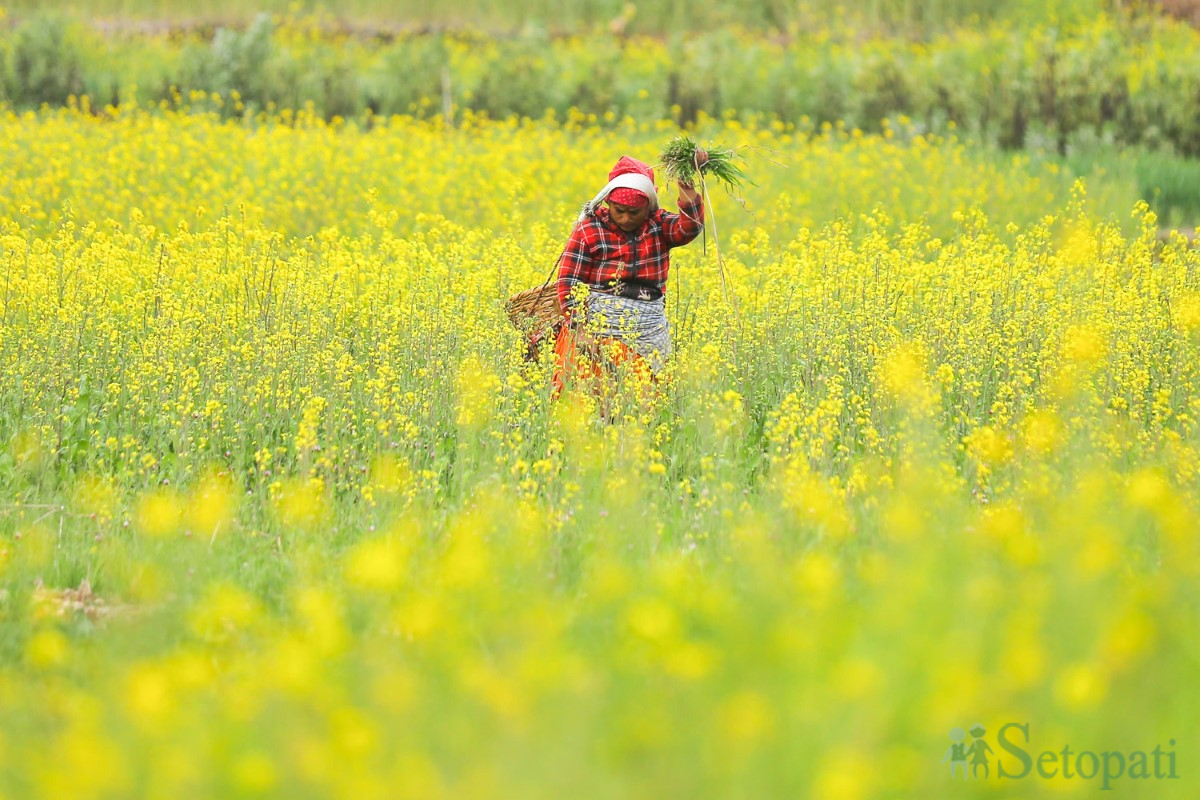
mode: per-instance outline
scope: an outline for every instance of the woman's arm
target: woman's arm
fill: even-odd
[[[701,202],[700,195],[691,184],[678,183],[679,195],[678,201],[680,206],[687,205],[693,205]]]
[[[680,183],[678,202],[680,210],[678,214],[665,215],[663,221],[663,231],[668,244],[673,247],[685,245],[695,239],[703,229],[704,209],[702,198],[691,184]]]
[[[670,246],[681,246],[693,240],[703,230],[704,211],[702,198],[691,183],[678,182],[679,193],[678,204],[680,211],[678,216],[668,221],[664,228]],[[705,149],[697,148],[695,152],[695,166],[698,173],[708,162],[709,156]]]

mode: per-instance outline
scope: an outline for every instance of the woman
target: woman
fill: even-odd
[[[553,380],[554,396],[560,394],[566,382],[581,375],[601,378],[601,360],[628,365],[653,377],[659,372],[671,351],[670,331],[665,314],[665,297],[669,268],[669,250],[693,241],[702,231],[704,211],[700,195],[689,185],[679,184],[679,214],[660,209],[651,166],[624,155],[609,174],[609,182],[584,209],[559,262],[557,292],[566,323],[559,328],[556,341],[556,368]],[[589,337],[595,344],[589,359],[580,359],[581,342]],[[708,155],[698,150],[697,165],[704,165]],[[587,287],[586,300],[581,302],[579,286]]]

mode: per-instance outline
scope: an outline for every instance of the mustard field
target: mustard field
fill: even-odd
[[[1077,181],[1035,154],[1001,154],[893,121],[877,136],[844,127],[701,119],[700,136],[743,149],[752,185],[740,200],[712,188],[705,238],[675,252],[666,302],[676,350],[656,388],[619,373],[601,398],[575,390],[551,400],[549,352],[530,363],[503,301],[547,279],[579,210],[624,153],[651,161],[677,131],[672,125],[553,117],[532,121],[323,120],[303,110],[232,122],[219,114],[75,108],[0,117],[0,791],[0,797],[757,798],[1063,797],[1194,798],[1200,762],[1197,624],[1200,614],[1200,248],[1160,231],[1154,212],[1119,181]],[[988,772],[952,773],[947,748],[978,722],[991,749]]]

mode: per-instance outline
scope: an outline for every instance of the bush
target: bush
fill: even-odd
[[[408,114],[420,117],[425,109],[441,109],[442,80],[444,70],[448,68],[450,59],[445,42],[441,37],[415,36],[402,39],[395,46],[384,49],[373,65],[363,76],[363,101],[373,113],[381,115]]]
[[[471,108],[495,118],[513,116],[540,117],[552,106],[556,87],[555,66],[548,56],[549,42],[541,37],[535,38],[524,37],[505,46],[502,55],[493,62],[477,86],[469,103]]]
[[[207,47],[189,47],[184,56],[177,85],[184,91],[202,91],[228,97],[236,92],[248,106],[261,108],[288,98],[288,81],[281,81],[279,76],[287,74],[287,57],[277,58],[272,40],[273,23],[268,15],[260,14],[244,32],[222,27],[218,29]]]
[[[66,20],[51,16],[36,16],[21,24],[12,36],[3,83],[6,95],[14,107],[21,108],[37,107],[42,104],[64,105],[71,96],[81,95],[83,85],[79,53]]]

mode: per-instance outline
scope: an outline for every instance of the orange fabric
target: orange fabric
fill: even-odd
[[[646,361],[632,347],[617,339],[600,337],[596,340],[608,364],[604,364],[580,354],[576,334],[569,325],[563,325],[559,330],[555,345],[555,368],[552,380],[552,397],[559,397],[566,385],[578,381],[587,381],[592,391],[599,396],[604,393],[605,384],[610,378],[605,369],[607,365],[616,366],[628,365],[629,368],[648,376],[650,383],[655,380]]]

